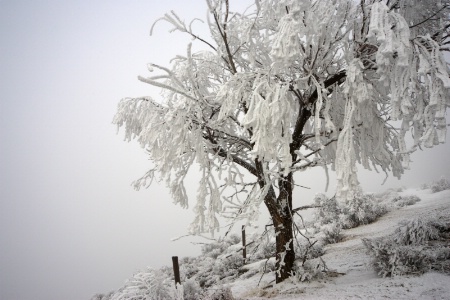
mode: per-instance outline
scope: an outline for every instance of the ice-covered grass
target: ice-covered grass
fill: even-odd
[[[272,256],[273,237],[269,230],[263,237],[251,236],[248,241],[256,240],[248,249],[248,260],[243,264],[240,240],[237,236],[231,236],[204,247],[203,255],[195,258],[185,258],[180,260],[180,265],[185,299],[211,300],[250,299],[352,299],[356,298],[423,299],[444,299],[450,295],[450,276],[445,273],[449,266],[448,220],[450,220],[450,189],[434,193],[431,189],[388,190],[388,191],[370,196],[371,201],[386,208],[386,213],[370,223],[352,228],[339,230],[340,237],[333,244],[329,244],[322,239],[324,233],[316,234],[303,231],[308,240],[300,238],[297,247],[297,263],[295,276],[281,284],[274,285],[275,260]],[[151,269],[136,274],[121,288],[107,295],[97,295],[95,299],[143,299],[137,295],[133,298],[124,295],[131,292],[143,293],[151,299],[159,299],[151,296],[159,293],[154,288],[161,288],[160,292],[171,293],[169,299],[175,299],[171,266],[156,271]],[[363,239],[385,245],[378,248],[379,252],[388,247],[396,257],[383,256],[383,262],[387,263],[384,269],[374,266],[374,255],[364,245]],[[322,229],[328,226],[332,232],[333,226],[340,222],[332,219]],[[383,270],[393,270],[389,262],[396,264],[393,272],[379,272]],[[142,283],[142,287],[134,287],[137,283]],[[447,241],[443,240],[443,235],[447,236]]]

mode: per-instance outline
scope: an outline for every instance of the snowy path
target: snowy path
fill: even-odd
[[[328,278],[318,282],[306,283],[295,286],[286,284],[282,291],[291,290],[293,294],[289,294],[273,292],[256,288],[259,276],[237,281],[232,286],[233,293],[237,299],[274,299],[278,300],[291,299],[419,299],[450,299],[450,276],[432,272],[427,273],[421,276],[410,276],[390,278],[379,278],[370,265],[371,258],[366,254],[366,250],[362,243],[360,238],[372,238],[390,234],[396,229],[400,221],[411,219],[418,216],[430,215],[444,212],[450,214],[450,190],[432,194],[427,190],[406,190],[400,195],[416,195],[421,198],[421,202],[391,212],[381,218],[375,223],[344,231],[345,237],[343,242],[325,247],[326,253],[323,257],[329,269],[345,274],[334,278]]]

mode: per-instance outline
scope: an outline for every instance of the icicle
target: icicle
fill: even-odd
[[[369,31],[367,36],[371,41],[375,40],[379,42],[385,41],[386,37],[385,30],[388,19],[387,12],[388,14],[388,7],[382,2],[376,2],[372,4],[371,11],[371,16],[369,26]]]
[[[288,14],[281,18],[278,26],[279,26],[277,35],[272,45],[272,49],[270,54],[274,59],[276,61],[281,61],[285,62],[294,59],[301,59],[299,50],[300,51],[301,47],[300,40],[298,34],[298,30],[300,26],[300,23],[293,19],[292,14]]]
[[[336,196],[343,201],[348,201],[353,198],[355,190],[358,190],[359,184],[356,175],[357,170],[355,165],[356,161],[355,152],[353,146],[352,120],[355,107],[354,99],[349,97],[347,101],[343,127],[337,143],[336,162],[337,190]]]
[[[437,124],[436,129],[439,143],[444,143],[446,142],[447,124],[446,119],[444,118],[437,120]]]
[[[327,99],[325,102],[325,106],[323,111],[325,132],[328,133],[333,132],[333,135],[337,135],[335,126],[331,119],[330,112],[331,105],[332,101],[337,101],[336,98],[335,94],[337,93],[336,88],[337,90],[337,85],[334,86],[333,100],[331,99]]]
[[[315,106],[314,125],[315,129],[315,133],[316,143],[321,146],[321,141],[320,137],[321,133],[321,127],[320,110],[322,109],[323,101],[322,91],[323,89],[320,83],[312,76],[311,78],[315,86],[318,97]]]

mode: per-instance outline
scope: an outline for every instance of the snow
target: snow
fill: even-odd
[[[152,62],[149,77],[139,76],[138,80],[163,90],[160,97],[125,98],[119,104],[113,123],[124,128],[126,141],[136,139],[149,155],[152,169],[134,184],[137,188],[147,187],[155,176],[166,182],[175,203],[188,208],[188,195],[183,184],[194,164],[199,166],[201,177],[194,207],[195,217],[189,232],[194,235],[213,232],[220,229],[219,219],[225,212],[235,220],[252,219],[263,201],[276,221],[287,205],[278,206],[275,195],[280,195],[279,179],[287,182],[282,187],[290,194],[294,186],[293,173],[317,166],[337,170],[337,198],[344,202],[351,200],[360,190],[355,162],[360,162],[365,169],[380,169],[399,178],[409,164],[410,154],[422,146],[431,147],[444,142],[447,128],[445,118],[449,100],[450,83],[448,66],[442,54],[446,49],[447,12],[435,1],[410,0],[391,3],[380,1],[327,0],[323,1],[264,0],[242,13],[229,12],[229,1],[207,1],[209,10],[207,24],[211,36],[200,36],[173,11],[159,19],[171,25],[170,33],[177,31],[195,39],[187,45],[185,55],[176,55],[168,68]],[[391,121],[402,121],[401,129],[397,130]],[[254,177],[249,180],[241,175],[241,171]],[[221,176],[225,172],[239,175]]]
[[[431,189],[407,189],[400,192],[396,190],[389,190],[383,193],[375,194],[374,197],[386,205],[391,205],[391,210],[371,224],[341,231],[344,237],[341,242],[324,246],[324,254],[318,258],[308,260],[304,267],[299,267],[297,276],[286,280],[282,283],[275,285],[275,257],[268,260],[255,258],[264,256],[257,256],[249,263],[243,266],[240,251],[242,246],[237,235],[230,235],[224,240],[205,245],[202,256],[195,258],[182,258],[180,265],[181,280],[185,291],[184,300],[202,300],[219,299],[211,294],[217,292],[226,298],[221,299],[233,299],[221,292],[230,288],[235,300],[255,300],[272,299],[276,300],[299,299],[450,299],[450,275],[431,271],[419,276],[406,276],[380,277],[372,265],[372,259],[361,239],[371,239],[389,236],[394,233],[401,223],[423,217],[433,219],[433,216],[448,216],[450,221],[450,189],[437,191],[437,185],[448,188],[448,181],[444,179],[431,185]],[[98,295],[91,299],[141,299],[145,297],[152,299],[182,299],[181,295],[177,296],[173,293],[181,293],[180,289],[174,290],[172,267],[164,267],[159,270],[149,268],[135,274],[121,288],[107,295]],[[411,196],[421,200],[408,206],[398,206],[401,199],[408,200]],[[325,275],[316,265],[326,263],[327,271]],[[298,281],[309,276],[314,278],[310,280]],[[201,290],[200,281],[207,289]]]
[[[297,283],[289,282],[264,289],[263,287],[269,284],[273,276],[265,274],[258,288],[259,274],[247,279],[240,279],[230,285],[236,299],[314,299],[432,299],[450,299],[450,276],[441,273],[431,272],[426,273],[421,276],[404,276],[380,278],[370,264],[371,260],[361,240],[363,238],[371,238],[383,236],[393,233],[400,221],[420,216],[428,216],[439,213],[450,213],[450,189],[437,193],[431,193],[430,189],[424,190],[409,189],[400,193],[401,196],[416,195],[422,200],[411,206],[407,206],[390,212],[374,223],[344,231],[345,237],[343,242],[326,246],[323,259],[334,276],[329,276],[321,280],[307,283]]]

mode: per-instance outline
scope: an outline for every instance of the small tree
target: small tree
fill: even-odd
[[[160,88],[164,91],[162,99],[147,97],[122,99],[113,123],[124,127],[126,140],[137,139],[149,154],[155,166],[134,184],[137,189],[149,185],[157,172],[167,183],[175,203],[187,208],[188,202],[184,186],[185,177],[194,163],[199,164],[201,175],[195,209],[196,217],[190,228],[191,233],[213,232],[219,226],[217,215],[226,214],[234,219],[245,218],[253,219],[262,203],[267,207],[276,230],[277,282],[281,282],[291,274],[295,258],[293,238],[293,205],[294,173],[317,166],[330,167],[337,172],[337,200],[351,202],[359,188],[356,172],[356,161],[368,169],[380,169],[399,177],[408,166],[410,154],[420,146],[430,147],[445,142],[446,130],[445,112],[448,106],[450,82],[447,66],[441,53],[449,50],[449,1],[393,0],[338,0],[258,0],[244,13],[231,13],[228,0],[207,0],[210,37],[200,37],[173,12],[161,18],[174,26],[172,30],[190,35],[203,46],[198,52],[190,42],[184,56],[176,56],[168,68],[155,64],[149,66],[150,73],[156,69],[159,73],[150,77],[138,77],[141,81]],[[406,132],[412,132],[412,138],[407,147]]]

